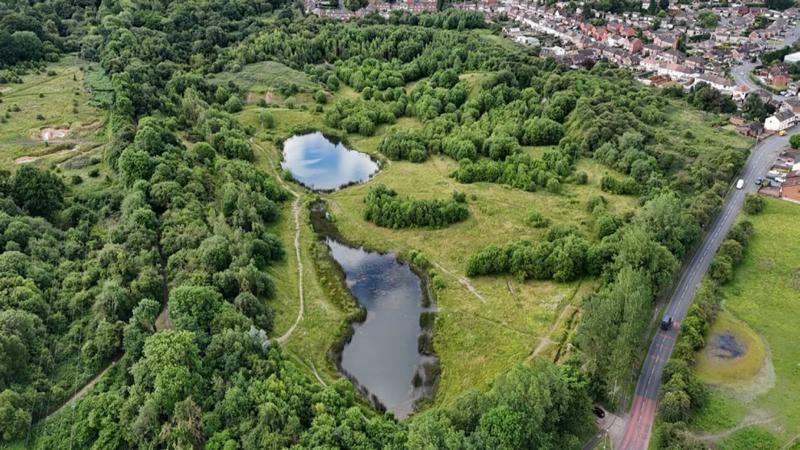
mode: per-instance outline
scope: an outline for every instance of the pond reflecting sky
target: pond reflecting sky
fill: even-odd
[[[379,170],[379,165],[367,155],[363,153],[347,149],[343,144],[332,142],[320,132],[294,136],[286,140],[283,145],[283,160],[282,167],[289,170],[296,181],[313,190],[324,191],[334,190],[354,182],[363,182]]]

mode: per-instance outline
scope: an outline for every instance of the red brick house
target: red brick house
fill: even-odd
[[[786,198],[797,201],[800,201],[800,174],[795,173],[786,177],[786,181],[782,185],[780,189],[780,196]]]

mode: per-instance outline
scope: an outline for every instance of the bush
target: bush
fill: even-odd
[[[758,214],[763,211],[766,203],[764,199],[760,195],[752,193],[748,193],[745,198],[744,205],[744,210],[747,214],[754,215]]]
[[[241,100],[237,95],[233,95],[229,97],[224,106],[226,111],[230,113],[235,113],[239,112],[243,109],[243,105]]]
[[[402,199],[398,197],[397,193],[384,185],[380,184],[371,188],[365,198],[366,208],[364,212],[364,219],[372,222],[380,226],[392,228],[427,227],[439,228],[465,220],[468,216],[468,211],[466,207],[453,200],[422,200]]]
[[[275,121],[274,116],[271,111],[264,110],[259,113],[259,120],[262,126],[268,129],[271,129],[275,127]]]
[[[424,140],[416,132],[403,130],[390,133],[383,138],[378,146],[378,150],[388,158],[392,160],[408,160],[412,162],[424,162],[428,157],[428,152]]]
[[[550,220],[542,214],[536,211],[532,211],[527,217],[526,222],[531,226],[535,228],[547,228],[550,224]]]
[[[633,178],[627,177],[621,179],[617,179],[611,176],[607,175],[601,179],[601,191],[607,192],[619,195],[634,195],[638,193],[639,187],[637,183]]]
[[[733,262],[729,256],[718,255],[713,260],[709,270],[709,275],[712,279],[720,284],[724,284],[731,280],[733,275]]]
[[[584,185],[588,183],[588,174],[584,171],[578,171],[575,175],[575,183],[579,185]]]
[[[746,246],[753,234],[753,227],[751,222],[747,221],[741,221],[734,225],[728,234],[728,239],[733,239],[739,242],[742,246]]]
[[[789,142],[792,147],[796,149],[800,148],[800,133],[795,133],[797,134],[794,134],[790,137]]]
[[[452,196],[453,200],[459,203],[466,203],[466,195],[464,192],[458,191],[453,191]]]
[[[516,241],[502,247],[494,245],[489,246],[470,257],[467,262],[465,270],[468,276],[503,274],[512,274],[521,279],[551,279],[562,282],[573,280],[585,274],[587,270],[587,256],[589,252],[589,244],[582,236],[572,233],[534,244],[528,241]]]

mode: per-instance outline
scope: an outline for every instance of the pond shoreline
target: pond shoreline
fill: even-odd
[[[274,144],[279,148],[280,157],[279,164],[280,168],[290,179],[304,188],[319,194],[332,193],[353,185],[364,183],[370,180],[382,170],[384,163],[374,155],[356,150],[351,148],[346,138],[333,134],[314,129],[302,129],[295,131],[290,135],[277,140]],[[362,163],[368,162],[375,166],[370,173],[356,175],[353,180],[342,181],[331,187],[318,187],[303,181],[304,176],[296,174],[291,167],[291,162],[287,160],[287,152],[306,152],[316,150],[315,146],[298,142],[296,147],[287,149],[287,144],[293,140],[310,140],[312,139],[321,139],[323,143],[331,146],[334,152],[339,152],[346,157],[351,158],[350,162],[358,164],[360,157]],[[312,162],[313,163],[319,162],[321,158]],[[321,174],[316,174],[315,179]]]
[[[345,347],[352,341],[357,326],[364,323],[368,313],[347,285],[345,271],[333,255],[330,247],[327,242],[329,239],[351,249],[358,249],[370,253],[393,256],[397,262],[407,266],[419,280],[421,306],[422,310],[418,319],[420,328],[417,343],[419,361],[414,370],[414,376],[410,383],[413,404],[409,415],[418,411],[433,400],[440,377],[441,371],[438,358],[433,347],[433,327],[436,311],[436,304],[428,273],[410,262],[396,255],[376,250],[354,243],[340,234],[334,223],[330,219],[326,204],[321,198],[309,203],[311,225],[317,237],[317,244],[325,247],[325,255],[336,269],[336,276],[352,302],[359,312],[349,315],[338,340],[329,350],[329,357],[340,373],[349,379],[360,394],[379,411],[384,413],[387,409],[380,399],[359,382],[355,375],[348,372],[342,365],[342,358]]]

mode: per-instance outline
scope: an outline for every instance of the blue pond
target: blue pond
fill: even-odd
[[[283,145],[283,158],[282,167],[290,171],[294,179],[310,189],[317,191],[332,191],[351,184],[366,181],[379,170],[379,165],[366,154],[348,149],[341,143],[332,141],[320,132],[313,133],[293,136],[285,141]]]

